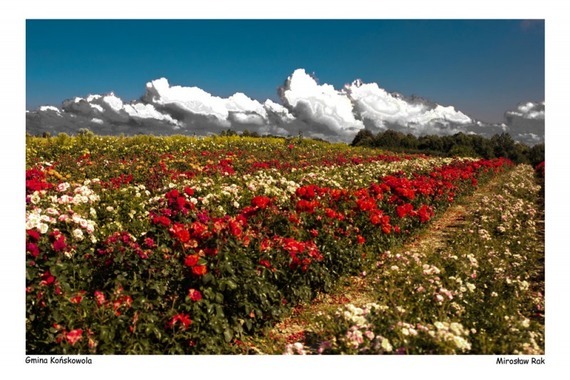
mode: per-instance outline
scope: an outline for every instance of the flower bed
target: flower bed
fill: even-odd
[[[513,165],[507,160],[440,159],[421,156],[379,154],[375,151],[299,140],[161,138],[58,138],[28,140],[26,184],[26,320],[28,353],[83,353],[144,354],[233,353],[242,336],[255,333],[277,321],[299,302],[311,299],[319,291],[328,291],[341,276],[355,273],[375,261],[379,253],[412,235],[461,195],[469,193],[483,180]]]

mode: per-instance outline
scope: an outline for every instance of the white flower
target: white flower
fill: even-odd
[[[43,234],[47,233],[48,229],[48,225],[44,223],[39,223],[37,227],[39,228],[41,234]]]
[[[86,227],[85,228],[88,233],[91,234],[94,232],[94,224],[96,224],[92,221],[88,221],[88,223]]]
[[[36,204],[40,202],[41,199],[39,195],[38,191],[36,191],[31,195],[30,200],[32,204]]]
[[[73,235],[76,240],[80,241],[84,239],[83,231],[81,229],[77,228],[78,229],[73,230]]]
[[[392,346],[387,338],[383,338],[382,340],[381,347],[387,352],[391,352],[393,348],[392,347]]]
[[[52,207],[46,209],[46,213],[50,215],[55,215],[53,216],[59,215],[59,211]]]

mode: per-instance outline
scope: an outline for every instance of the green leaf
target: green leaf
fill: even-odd
[[[224,337],[225,341],[229,343],[232,339],[233,338],[233,334],[231,330],[231,329],[228,328],[224,330]]]
[[[234,290],[235,289],[238,287],[236,283],[231,280],[227,280],[227,285],[230,290]]]
[[[214,278],[211,273],[206,273],[202,278],[204,284],[206,284],[210,283],[213,279]]]

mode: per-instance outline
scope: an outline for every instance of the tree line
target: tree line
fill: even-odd
[[[496,134],[489,139],[479,135],[469,135],[461,132],[453,135],[446,136],[428,135],[417,137],[412,134],[407,134],[389,129],[375,135],[370,131],[365,129],[358,132],[350,145],[386,149],[387,150],[410,153],[422,153],[447,157],[454,156],[480,157],[488,159],[500,157],[508,158],[517,163],[528,163],[535,166],[544,161],[545,149],[544,143],[538,144],[531,147],[516,141],[507,133]]]

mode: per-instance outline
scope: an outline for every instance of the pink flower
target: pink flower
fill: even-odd
[[[104,304],[105,304],[106,301],[105,296],[101,291],[95,291],[94,294],[97,305],[100,306]]]
[[[78,342],[82,338],[83,330],[81,329],[76,329],[66,333],[65,337],[68,343],[69,343],[72,345],[73,345]]]

